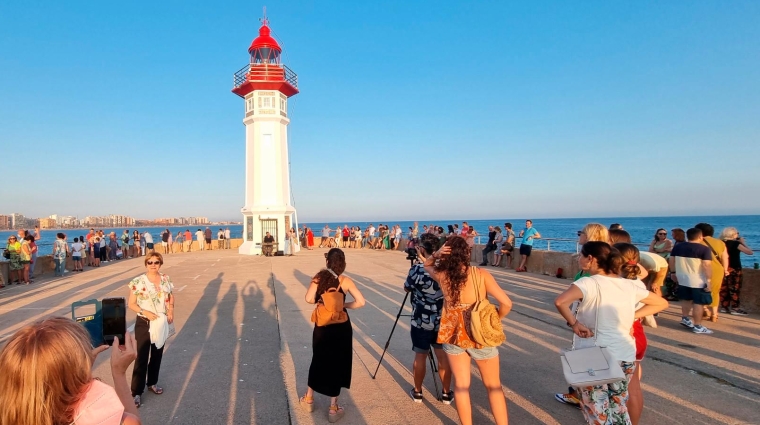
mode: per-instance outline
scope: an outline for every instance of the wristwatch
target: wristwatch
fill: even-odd
[[[137,313],[142,316],[143,314],[143,309],[139,309],[141,310]]]

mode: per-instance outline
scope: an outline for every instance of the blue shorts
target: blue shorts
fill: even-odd
[[[498,347],[486,347],[479,349],[472,348],[464,349],[455,345],[447,344],[443,344],[443,349],[447,355],[458,355],[462,354],[466,352],[472,359],[476,360],[485,360],[499,356],[498,355]]]
[[[438,331],[428,330],[423,329],[412,326],[411,328],[412,350],[417,353],[427,354],[430,350],[431,346],[436,349],[442,348],[442,345],[436,342],[438,334]]]
[[[712,297],[711,292],[706,292],[701,288],[693,288],[679,285],[677,292],[677,296],[680,300],[687,301],[693,301],[694,304],[703,305],[710,305],[712,302]]]

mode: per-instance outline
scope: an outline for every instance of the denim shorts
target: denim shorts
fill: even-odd
[[[462,354],[466,352],[472,359],[476,360],[486,360],[498,356],[498,347],[486,347],[479,349],[472,348],[464,349],[459,347],[455,345],[447,344],[443,344],[443,350],[449,355],[458,355]]]
[[[422,329],[412,326],[411,329],[412,350],[417,353],[421,353],[425,354],[429,352],[431,347],[435,349],[439,349],[443,347],[436,342],[438,334],[438,331]]]

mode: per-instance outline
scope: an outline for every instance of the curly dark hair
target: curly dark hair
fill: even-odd
[[[329,288],[338,286],[339,279],[327,270],[329,267],[338,277],[344,272],[346,267],[345,254],[340,248],[331,248],[326,255],[327,268],[323,269],[312,278],[318,282],[317,299]]]
[[[451,296],[450,304],[459,304],[460,300],[460,293],[467,281],[469,265],[471,260],[470,257],[470,248],[465,239],[460,236],[453,236],[447,240],[445,244],[451,248],[451,252],[448,256],[441,258],[435,268],[436,271],[445,275],[448,282],[449,293]]]

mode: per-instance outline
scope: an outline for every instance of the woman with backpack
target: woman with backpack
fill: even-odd
[[[340,248],[332,248],[326,255],[326,268],[317,273],[312,280],[305,297],[306,302],[317,305],[311,320],[315,322],[312,341],[313,356],[309,370],[307,393],[299,399],[299,404],[308,412],[314,412],[313,392],[325,395],[331,398],[328,416],[329,423],[337,422],[344,414],[344,408],[337,403],[341,388],[350,388],[352,367],[352,325],[345,310],[362,308],[365,303],[364,297],[351,279],[342,275],[346,268],[345,255]],[[336,313],[331,316],[340,318],[334,323],[320,325],[322,312],[330,306]],[[354,300],[350,302],[345,302],[345,296],[348,292]]]

